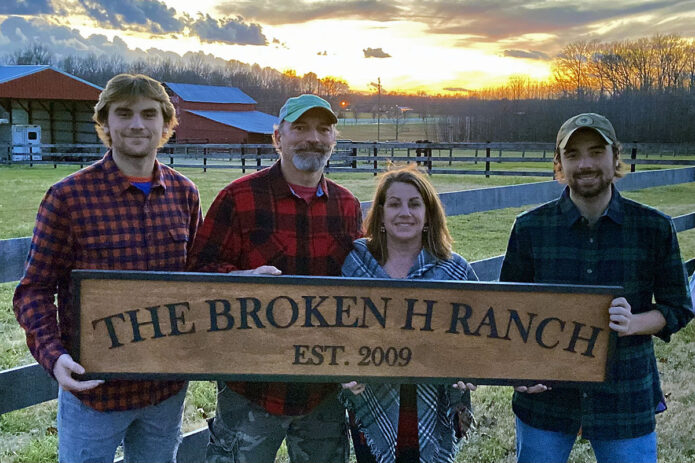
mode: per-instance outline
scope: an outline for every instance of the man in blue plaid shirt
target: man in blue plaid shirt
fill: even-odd
[[[578,433],[591,442],[598,462],[657,462],[657,442],[655,430],[655,414],[664,407],[652,339],[654,334],[666,341],[693,318],[692,306],[675,230],[669,217],[652,208],[623,198],[612,182],[622,176],[624,166],[619,159],[620,147],[612,124],[603,116],[591,112],[572,117],[562,125],[557,135],[554,168],[557,180],[568,184],[560,198],[518,216],[512,230],[500,277],[500,281],[623,286],[624,293],[612,301],[609,310],[610,328],[618,340],[608,381],[590,389],[558,386],[551,388],[541,384],[516,387],[512,405],[516,416],[517,458],[519,462],[566,462]]]

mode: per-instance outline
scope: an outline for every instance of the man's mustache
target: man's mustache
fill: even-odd
[[[330,152],[331,146],[322,143],[312,142],[305,142],[297,146],[294,152],[301,153],[319,153],[324,155]]]

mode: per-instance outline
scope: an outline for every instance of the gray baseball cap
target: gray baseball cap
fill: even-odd
[[[608,144],[613,144],[617,142],[615,131],[610,121],[605,117],[596,113],[583,113],[572,117],[563,123],[557,134],[556,143],[556,148],[564,148],[572,135],[576,131],[583,128],[589,128],[594,130],[602,136]]]

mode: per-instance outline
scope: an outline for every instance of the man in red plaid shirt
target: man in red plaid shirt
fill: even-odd
[[[69,356],[70,336],[78,327],[71,306],[70,271],[74,269],[184,271],[189,248],[201,220],[198,191],[192,181],[156,161],[157,151],[169,138],[177,122],[174,108],[161,84],[146,76],[122,74],[111,79],[101,94],[93,115],[100,138],[110,149],[100,161],[63,179],[48,190],[40,206],[24,275],[15,291],[14,308],[17,319],[26,332],[27,343],[33,356],[59,383],[58,413],[59,461],[68,463],[91,462],[112,462],[118,445],[123,441],[125,462],[174,462],[178,445],[186,383],[178,381],[82,381],[71,375],[84,373],[84,368]]]
[[[336,117],[328,102],[314,95],[302,95],[288,100],[281,110],[273,138],[281,159],[271,167],[236,180],[221,191],[209,210],[196,240],[191,256],[191,268],[200,271],[249,274],[339,276],[344,259],[352,248],[352,241],[361,235],[361,212],[359,202],[349,191],[324,177],[323,170],[336,142]],[[207,462],[272,462],[281,443],[286,438],[290,460],[294,463],[342,463],[347,461],[349,451],[344,409],[337,400],[338,384],[235,382],[227,383],[219,382],[216,417],[209,423],[211,435],[207,451]]]

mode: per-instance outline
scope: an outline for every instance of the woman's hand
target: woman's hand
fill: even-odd
[[[347,383],[342,383],[341,385],[343,389],[348,389],[355,395],[361,394],[365,389],[365,385],[356,381],[352,381]]]

